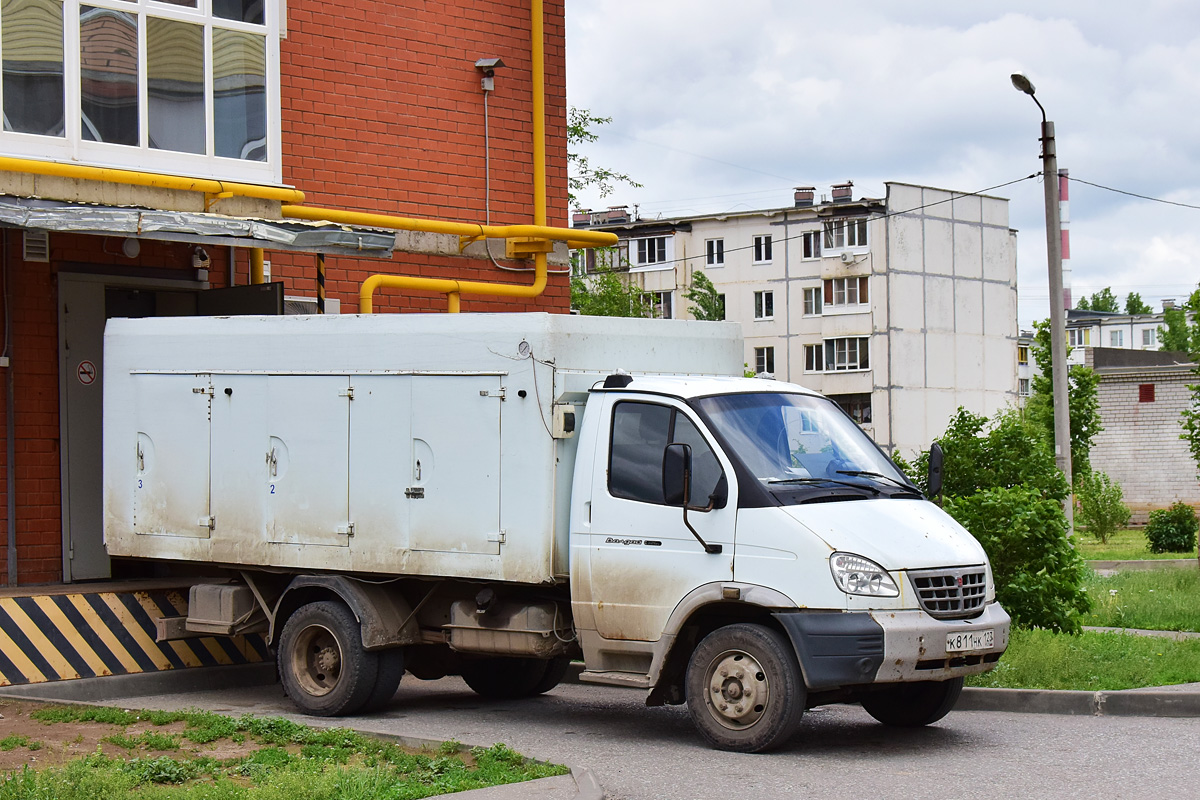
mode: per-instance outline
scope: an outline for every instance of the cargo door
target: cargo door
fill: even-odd
[[[498,555],[504,534],[499,530],[500,508],[500,441],[503,394],[502,376],[457,375],[449,376],[412,376],[412,440],[410,481],[404,490],[409,510],[411,548],[417,550]]]
[[[276,543],[347,546],[352,529],[348,504],[350,406],[353,393],[348,376],[273,376],[266,376],[267,435],[262,443],[266,482],[265,528],[268,541]]]
[[[136,458],[137,467],[133,507],[133,527],[136,534],[208,538],[212,528],[209,475],[210,439],[209,407],[212,391],[211,381],[207,375],[134,374],[137,428],[136,443],[131,443],[129,458]]]
[[[269,472],[267,375],[224,375],[216,374],[212,379],[214,392],[212,402],[211,505],[216,522],[214,537],[221,540],[249,543],[263,542],[267,499],[270,489]]]

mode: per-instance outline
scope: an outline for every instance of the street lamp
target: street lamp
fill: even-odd
[[[1053,122],[1047,121],[1045,109],[1036,98],[1034,85],[1023,73],[1013,73],[1010,78],[1014,87],[1032,98],[1042,113],[1042,148],[1050,306],[1054,432],[1056,463],[1071,485],[1072,479],[1066,350],[1065,308],[1062,275],[1062,246],[1059,199],[1059,183]],[[1073,512],[1069,498],[1065,505],[1068,522],[1073,522]]]

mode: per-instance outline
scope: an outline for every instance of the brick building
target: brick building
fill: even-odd
[[[300,310],[356,311],[362,282],[373,273],[521,285],[523,297],[496,297],[473,291],[442,295],[426,286],[379,290],[374,298],[375,311],[445,310],[461,301],[463,310],[568,310],[567,246],[588,238],[564,229],[567,197],[564,28],[562,0],[355,1],[334,5],[307,0],[16,0],[0,8],[4,125],[0,135],[0,205],[4,333],[0,364],[6,386],[0,393],[6,421],[1,457],[5,546],[0,548],[0,580],[10,585],[138,575],[138,565],[111,564],[103,549],[99,463],[104,321],[107,317]],[[525,291],[548,269],[544,292]],[[385,216],[339,215],[340,209]]]
[[[1190,403],[1191,395],[1188,385],[1196,382],[1195,365],[1186,361],[1185,354],[1092,347],[1085,349],[1088,364],[1099,375],[1098,398],[1103,429],[1096,438],[1090,456],[1092,468],[1105,473],[1122,487],[1125,502],[1132,510],[1134,524],[1144,524],[1151,510],[1167,507],[1178,500],[1200,508],[1200,483],[1197,479],[1197,467],[1185,442],[1179,438],[1181,413]]]

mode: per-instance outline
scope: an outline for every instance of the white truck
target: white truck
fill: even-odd
[[[162,620],[160,638],[263,631],[276,651],[281,682],[300,710],[317,715],[364,713],[390,702],[405,671],[422,680],[458,674],[481,696],[534,696],[557,685],[573,660],[583,660],[582,681],[645,689],[648,705],[685,704],[701,735],[716,748],[750,752],[771,749],[792,736],[806,707],[856,701],[886,725],[925,725],[946,715],[960,695],[963,677],[991,669],[1008,645],[1009,617],[996,601],[988,558],[974,538],[921,493],[835,403],[801,386],[743,377],[739,325],[534,314],[494,314],[112,319],[105,333],[104,509],[106,546],[113,557],[172,561],[219,579],[193,586],[187,616]]]

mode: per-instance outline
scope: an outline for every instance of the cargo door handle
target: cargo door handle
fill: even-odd
[[[414,478],[417,482],[421,480],[421,463],[419,459],[415,460]]]
[[[271,477],[277,477],[277,471],[278,461],[275,449],[273,447],[266,455],[266,462],[268,466],[268,470]]]

